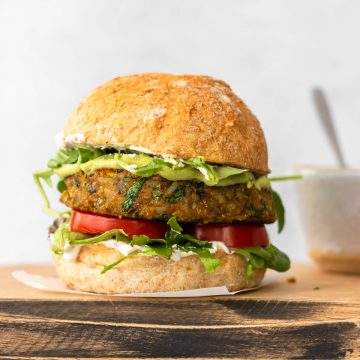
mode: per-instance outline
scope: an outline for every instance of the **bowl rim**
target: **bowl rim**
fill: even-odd
[[[310,176],[360,176],[360,168],[348,168],[330,167],[311,165],[295,165],[297,166],[292,166],[288,168],[291,175],[299,174],[305,177]]]

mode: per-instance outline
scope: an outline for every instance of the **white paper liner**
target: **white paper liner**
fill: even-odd
[[[59,277],[49,277],[33,274],[29,274],[23,270],[18,270],[11,273],[14,278],[21,283],[36,289],[47,291],[65,293],[89,295],[99,296],[100,295],[104,296],[104,294],[98,294],[68,289]],[[128,297],[152,297],[150,298],[196,297],[216,296],[223,295],[232,295],[257,289],[258,287],[249,288],[231,292],[224,285],[219,287],[214,287],[195,289],[178,291],[168,292],[144,293],[120,294],[115,294],[107,295],[105,296]]]

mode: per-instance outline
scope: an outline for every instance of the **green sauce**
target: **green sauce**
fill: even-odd
[[[148,177],[157,174],[170,181],[185,180],[197,180],[204,183],[209,186],[227,186],[236,184],[245,183],[250,187],[255,186],[260,189],[263,188],[270,188],[270,184],[269,179],[265,176],[255,177],[251,171],[244,169],[240,169],[228,166],[220,166],[204,164],[194,164],[189,161],[183,162],[171,159],[156,158],[143,154],[118,154],[112,154],[104,155],[83,163],[67,164],[54,169],[54,173],[63,178],[74,174],[80,171],[89,172],[101,169],[124,169],[138,176]]]

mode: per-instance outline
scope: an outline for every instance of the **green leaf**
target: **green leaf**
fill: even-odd
[[[59,211],[55,210],[50,207],[50,203],[47,195],[43,186],[42,181],[45,181],[49,187],[52,187],[52,184],[51,177],[54,173],[52,169],[46,169],[37,172],[33,174],[33,178],[35,183],[42,198],[43,202],[43,208],[42,210],[47,214],[54,217],[62,217],[67,218],[71,217],[69,211]]]
[[[49,160],[48,165],[49,168],[55,169],[67,164],[84,163],[91,160],[103,155],[107,153],[104,150],[93,148],[78,147],[73,149],[59,149],[56,154],[55,157]]]
[[[172,245],[176,244],[181,245],[186,245],[187,243],[191,243],[193,247],[194,246],[206,248],[210,248],[212,247],[210,243],[206,241],[203,241],[198,239],[194,236],[189,234],[183,234],[182,232],[183,230],[181,226],[177,222],[175,217],[171,217],[168,221],[167,223],[170,227],[170,229],[165,235],[165,239],[167,243]]]
[[[270,260],[266,260],[266,265],[267,267],[280,272],[284,272],[288,270],[290,267],[290,260],[288,256],[287,255],[272,244],[269,244],[266,248],[267,251],[271,254],[271,258]]]
[[[60,179],[62,180],[59,180],[57,185],[57,189],[60,193],[64,192],[67,188],[66,184],[64,180],[65,179]]]
[[[183,230],[181,226],[178,223],[176,219],[176,217],[172,217],[168,220],[167,224],[170,226],[171,231],[178,233],[178,234],[182,232]]]
[[[134,169],[134,174],[144,177],[149,177],[160,172],[163,168],[163,167],[167,165],[165,161],[159,158],[153,158],[151,162],[146,165]]]
[[[124,169],[136,175],[143,177],[148,177],[158,174],[171,181],[180,180],[192,180],[202,182],[209,186],[225,186],[243,183],[260,188],[270,188],[269,181],[266,176],[257,176],[247,169],[241,169],[229,166],[212,165],[207,163],[203,157],[195,157],[191,159],[178,159],[167,156],[154,156],[127,149],[100,149],[81,146],[73,149],[59,149],[53,159],[48,162],[48,167],[54,170],[55,173],[63,177],[69,176],[79,171],[93,171],[99,169]],[[177,193],[178,197],[170,197],[164,201],[175,202],[182,197],[183,190],[179,189]]]
[[[253,272],[254,268],[253,270],[253,265],[250,263],[248,263],[246,270],[246,285],[249,285],[251,281],[251,279]]]
[[[138,251],[135,251],[137,252],[133,252],[121,258],[115,262],[109,265],[103,267],[101,274],[103,274],[112,269],[118,265],[122,262],[130,257],[138,255],[142,252]]]
[[[146,181],[147,179],[143,177],[135,181],[134,185],[131,186],[127,191],[125,197],[125,199],[122,204],[122,208],[124,211],[128,211],[132,205],[139,193],[143,185]]]
[[[191,248],[191,251],[197,254],[202,262],[205,268],[206,273],[207,272],[211,272],[215,271],[216,268],[221,265],[221,260],[217,259],[214,254],[211,254],[209,250],[204,248],[197,248],[193,247],[195,248]]]
[[[272,190],[272,195],[274,203],[276,216],[277,217],[278,225],[278,233],[279,233],[283,230],[285,223],[285,209],[283,205],[282,201],[279,195],[276,191]]]
[[[53,174],[53,170],[49,169],[44,169],[46,170],[39,171],[33,174],[33,178],[37,186],[42,198],[44,202],[45,207],[49,208],[50,204],[48,198],[44,189],[41,182],[41,179],[45,181],[48,185],[50,187],[52,186],[51,177]]]
[[[162,239],[150,239],[148,236],[144,235],[134,235],[130,243],[131,246],[138,245],[138,246],[142,246],[154,243],[165,243],[166,245],[166,240]]]
[[[69,240],[69,244],[72,245],[88,245],[97,243],[113,239],[115,238],[118,241],[122,241],[130,244],[130,240],[127,238],[127,234],[121,229],[113,229],[115,230],[110,230],[105,232],[100,235],[95,236],[93,237],[89,237],[81,239],[71,238]]]
[[[53,241],[52,239],[51,246],[52,252],[58,255],[62,255],[64,252],[65,245],[69,242],[69,239],[70,231],[67,225],[63,224],[55,231]]]
[[[198,156],[188,160],[183,160],[184,164],[190,165],[190,166],[199,170],[203,175],[209,186],[217,184],[219,180],[215,170],[215,166],[205,163],[205,161],[203,157]]]
[[[250,248],[235,248],[237,249],[232,249],[235,253],[239,254],[246,258],[248,262],[249,263],[255,268],[263,268],[265,267],[265,263],[264,258],[261,257],[256,254],[250,252],[249,249]]]
[[[301,175],[292,175],[288,176],[273,177],[269,177],[269,180],[273,182],[276,181],[283,181],[294,180],[298,180],[303,179],[303,176]]]
[[[160,256],[164,258],[169,259],[171,258],[173,252],[172,247],[165,244],[157,243],[153,243],[153,244],[145,246],[145,251],[142,252],[141,255],[148,256]]]
[[[230,249],[234,252],[243,256],[247,259],[249,265],[250,263],[254,269],[259,268],[270,268],[277,271],[282,272],[287,271],[290,267],[290,260],[288,256],[277,248],[272,244],[270,244],[264,247],[235,248]]]

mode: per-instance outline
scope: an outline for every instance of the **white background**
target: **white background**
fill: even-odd
[[[55,151],[54,137],[71,111],[92,88],[118,75],[149,71],[209,74],[227,81],[238,95],[245,100],[261,121],[268,140],[271,167],[275,175],[284,174],[289,166],[303,163],[335,165],[333,155],[320,126],[311,100],[310,91],[312,86],[319,85],[324,88],[331,102],[341,140],[348,162],[355,166],[360,166],[359,124],[360,118],[359,92],[360,68],[360,1],[352,0],[262,0],[151,0],[106,1],[84,0],[29,0],[25,1],[0,0],[0,183],[1,203],[0,208],[1,236],[0,263],[46,262],[50,260],[46,235],[50,219],[40,212],[41,201],[30,176],[33,171],[44,167]],[[297,212],[292,185],[283,183],[275,186],[283,196],[288,216],[286,230],[278,237],[271,228],[272,240],[296,260],[306,260],[305,241]]]

